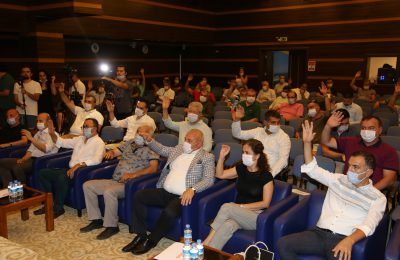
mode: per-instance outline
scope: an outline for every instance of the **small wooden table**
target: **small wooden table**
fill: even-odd
[[[43,203],[45,208],[46,231],[54,231],[53,201],[52,194],[43,192],[24,185],[24,192],[23,197],[20,201],[12,202],[10,201],[8,196],[6,197],[0,198],[0,235],[8,239],[7,218],[7,213],[13,211],[21,210],[21,218],[24,222],[29,219],[29,207],[39,204]]]

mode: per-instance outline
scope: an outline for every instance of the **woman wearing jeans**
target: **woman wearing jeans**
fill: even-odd
[[[216,177],[223,179],[232,179],[237,178],[236,184],[237,194],[236,201],[231,203],[226,203],[222,206],[212,224],[211,223],[212,230],[203,243],[217,249],[222,249],[226,243],[237,229],[256,230],[257,217],[263,210],[269,207],[272,197],[274,186],[272,177],[266,156],[263,151],[265,146],[259,141],[251,138],[244,143],[243,148],[242,162],[238,163],[235,167],[224,170],[224,162],[227,155],[230,151],[229,145],[222,145],[219,159],[216,168]]]

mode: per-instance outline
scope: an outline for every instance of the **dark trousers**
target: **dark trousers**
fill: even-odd
[[[54,212],[58,212],[63,208],[64,202],[68,192],[69,186],[73,181],[67,175],[68,169],[41,169],[39,172],[39,178],[40,184],[44,192],[52,192],[53,194],[54,202],[53,206]]]
[[[299,259],[299,255],[316,255],[326,257],[326,259],[339,259],[334,257],[332,250],[340,241],[346,237],[346,236],[338,234],[334,234],[316,227],[310,230],[298,233],[288,235],[281,238],[278,242],[278,247],[280,256],[282,260],[294,260]]]
[[[7,187],[9,182],[15,179],[23,183],[26,183],[26,176],[31,174],[32,170],[33,158],[31,158],[19,164],[15,163],[19,159],[17,158],[1,158],[0,161],[0,179],[1,183],[0,185],[3,189]]]
[[[153,231],[148,238],[157,244],[161,239],[170,229],[176,217],[181,214],[182,207],[181,202],[179,195],[172,194],[168,192],[163,189],[148,189],[144,190],[137,191],[134,197],[133,222],[133,226],[134,232],[145,237],[147,228],[146,224],[147,210],[147,206],[156,206],[164,208],[161,214],[156,223],[155,227]]]

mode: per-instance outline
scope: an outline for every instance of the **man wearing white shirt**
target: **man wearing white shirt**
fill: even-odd
[[[111,101],[107,100],[106,104],[109,115],[110,125],[115,128],[128,128],[123,140],[126,141],[134,139],[138,129],[142,125],[147,125],[151,126],[153,131],[157,128],[153,118],[147,115],[148,109],[148,105],[147,101],[142,100],[138,101],[138,102],[134,111],[134,115],[132,115],[126,118],[121,120],[117,120],[114,114],[114,105]]]
[[[335,110],[340,109],[345,109],[349,112],[350,116],[350,124],[356,124],[360,123],[363,117],[363,112],[361,107],[357,104],[353,102],[353,94],[348,92],[343,94],[343,102],[337,103],[335,109]]]
[[[70,169],[44,169],[40,170],[39,175],[40,184],[45,192],[51,192],[54,190],[53,186],[55,182],[57,189],[54,193],[54,203],[53,207],[54,211],[54,219],[65,213],[65,211],[63,207],[64,201],[68,192],[69,185],[72,181],[75,172],[80,168],[100,164],[102,161],[105,149],[105,144],[102,139],[98,136],[98,129],[99,125],[96,119],[93,118],[89,118],[84,121],[83,127],[84,135],[69,139],[59,138],[55,132],[52,124],[49,125],[49,133],[53,141],[57,147],[72,148],[73,152],[69,164]],[[35,215],[44,214],[44,207],[34,212]]]
[[[61,84],[58,90],[60,94],[61,99],[70,110],[76,116],[75,120],[70,129],[70,133],[68,135],[64,135],[63,138],[70,138],[78,136],[83,134],[82,130],[83,122],[88,118],[92,118],[96,119],[99,125],[99,132],[103,124],[104,118],[100,112],[96,110],[96,100],[94,96],[88,95],[85,96],[83,104],[84,108],[77,106],[65,95],[64,90],[64,84]]]
[[[39,98],[42,93],[42,89],[39,83],[31,79],[32,75],[31,67],[25,66],[21,68],[21,77],[23,80],[15,83],[14,88],[14,101],[17,106],[16,108],[20,115],[22,115],[24,123],[28,128],[32,129],[35,127],[36,119],[38,112],[38,102]],[[25,111],[26,113],[26,119],[25,116]]]
[[[170,105],[170,99],[164,98],[162,106],[163,110],[163,121],[166,127],[170,129],[179,133],[179,144],[184,143],[185,137],[188,132],[192,129],[199,129],[203,133],[204,137],[203,148],[208,152],[210,152],[212,148],[212,131],[210,127],[202,121],[202,117],[203,105],[199,102],[191,102],[188,107],[187,121],[178,122],[172,121],[168,113],[168,109]]]
[[[364,238],[373,234],[383,216],[386,205],[386,197],[372,185],[372,181],[368,178],[374,173],[375,161],[373,155],[364,151],[360,151],[353,153],[349,160],[350,166],[346,176],[338,173],[334,174],[319,167],[316,160],[312,155],[312,141],[315,134],[313,131],[313,125],[306,121],[303,128],[304,158],[305,162],[300,170],[329,188],[327,192],[322,208],[321,214],[316,226],[310,230],[285,236],[278,241],[279,254],[283,260],[288,260],[297,259],[301,255],[316,255],[324,257],[327,259],[350,259],[353,245]]]
[[[0,187],[7,187],[8,183],[13,179],[17,179],[23,183],[26,183],[26,176],[31,174],[32,168],[33,163],[36,158],[44,156],[44,155],[56,153],[58,149],[53,142],[48,132],[48,124],[51,119],[49,114],[45,113],[40,113],[37,118],[37,127],[38,131],[33,137],[30,131],[24,129],[21,131],[22,135],[26,137],[31,143],[25,155],[21,158],[4,158],[0,159],[0,177],[1,183]]]
[[[156,112],[160,112],[162,105],[164,97],[168,97],[171,102],[174,100],[175,96],[175,91],[171,89],[171,86],[170,81],[168,77],[164,77],[163,83],[163,87],[159,89],[156,93],[156,94],[158,97],[156,103],[157,101],[157,104],[155,110]]]
[[[71,74],[71,80],[73,83],[69,90],[69,95],[70,97],[73,92],[78,92],[81,97],[82,102],[81,103],[83,104],[85,97],[86,91],[86,87],[83,82],[79,79],[78,74],[78,73],[75,69]],[[77,103],[76,105],[78,105]]]
[[[264,147],[264,152],[267,156],[269,164],[271,168],[271,173],[274,177],[280,173],[288,164],[288,160],[291,146],[290,138],[280,127],[280,114],[276,111],[270,110],[265,113],[264,128],[258,127],[254,129],[243,131],[241,129],[240,119],[244,116],[244,110],[242,107],[238,107],[236,111],[233,115],[232,132],[233,137],[243,140],[256,139],[263,143]]]
[[[297,101],[302,100],[308,100],[310,95],[311,94],[307,91],[308,87],[307,83],[304,83],[298,88],[291,89],[297,94]]]
[[[201,131],[197,129],[192,129],[187,134],[185,138],[185,143],[174,147],[167,147],[160,144],[153,140],[150,134],[144,132],[142,135],[151,149],[161,155],[168,158],[166,165],[163,169],[155,189],[146,189],[136,192],[134,197],[133,222],[133,227],[134,231],[137,235],[132,242],[122,249],[125,252],[131,252],[135,255],[140,255],[145,253],[154,247],[169,230],[173,224],[174,219],[182,212],[182,206],[190,205],[195,194],[208,188],[214,183],[215,167],[215,159],[213,154],[206,152],[203,148],[203,135]],[[146,215],[147,211],[147,206],[153,206],[151,205],[163,207],[163,211],[157,221],[151,233],[147,235]]]

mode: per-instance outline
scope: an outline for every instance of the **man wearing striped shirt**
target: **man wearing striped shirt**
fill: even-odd
[[[317,255],[325,257],[328,259],[350,259],[353,245],[368,236],[372,235],[383,216],[386,205],[386,197],[377,189],[373,186],[372,182],[369,178],[373,173],[375,162],[373,155],[365,151],[358,151],[353,153],[349,159],[349,168],[347,172],[347,176],[342,174],[333,174],[323,169],[318,166],[316,160],[312,155],[312,141],[315,135],[313,132],[313,125],[306,121],[303,126],[304,157],[305,163],[301,168],[301,172],[304,172],[312,178],[327,186],[328,190],[323,205],[320,217],[315,228],[299,233],[291,234],[280,239],[278,243],[279,253],[283,260],[296,259],[301,255]]]

